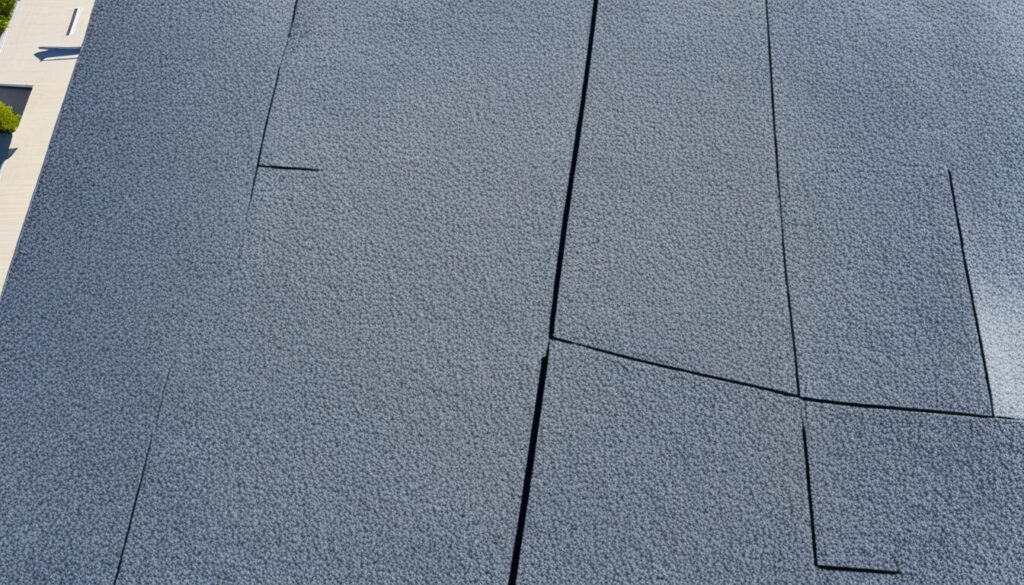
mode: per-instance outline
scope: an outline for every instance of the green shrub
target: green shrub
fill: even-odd
[[[17,128],[21,120],[21,116],[15,113],[10,106],[0,101],[0,133],[13,133]]]
[[[10,21],[11,16],[13,12],[16,0],[0,0],[0,35],[6,29]]]

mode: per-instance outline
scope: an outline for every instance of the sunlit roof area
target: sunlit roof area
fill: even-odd
[[[36,44],[33,64],[69,68],[67,98],[54,101],[52,137],[31,125],[36,86],[9,144],[42,144],[37,181],[21,197],[26,209],[0,306],[0,583],[716,584],[1013,584],[1024,579],[1024,11],[1016,1],[961,2],[849,0],[564,0],[482,1],[218,0],[171,2],[99,0],[67,4],[80,12],[77,42]],[[52,0],[20,0],[0,51],[0,65],[16,58],[19,18]],[[0,196],[12,163],[23,155],[20,145],[0,173]]]

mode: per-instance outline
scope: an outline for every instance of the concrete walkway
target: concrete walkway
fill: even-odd
[[[77,59],[77,53],[66,49],[82,46],[94,0],[19,0],[13,18],[0,46],[0,85],[32,86],[32,92],[25,109],[19,130],[14,134],[7,151],[0,153],[0,158],[10,154],[0,167],[0,287],[2,287],[17,244],[22,225],[30,203]],[[78,9],[73,28],[71,22]]]

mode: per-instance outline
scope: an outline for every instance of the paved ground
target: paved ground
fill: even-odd
[[[1024,8],[1015,2],[731,1],[338,2],[330,0],[213,0],[169,4],[106,0],[99,2],[0,306],[0,581],[6,583],[1019,583],[1024,571],[1024,213],[1019,156],[1024,142]]]
[[[0,46],[0,85],[32,86],[32,92],[20,126],[4,152],[0,152],[0,158],[9,155],[0,165],[0,288],[4,282],[39,175],[43,167],[51,136],[58,119],[77,59],[73,48],[81,46],[88,26],[94,0],[20,0],[16,6],[15,16]],[[77,8],[76,25],[71,29],[71,22]]]

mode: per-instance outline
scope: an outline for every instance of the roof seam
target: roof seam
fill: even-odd
[[[138,503],[148,467],[148,463],[154,441],[158,431],[166,392],[173,367],[173,363],[167,370],[159,395],[157,412],[150,433],[141,472],[138,480],[132,505],[114,577],[113,584],[117,584],[122,568],[125,554],[129,540]]]
[[[995,416],[994,400],[990,380],[977,310],[966,254],[965,244],[955,191],[952,170],[947,168],[949,187],[956,223],[964,272],[978,341],[980,354],[992,415]]]
[[[275,79],[267,108],[267,111],[261,135],[260,144],[256,158],[256,166],[254,170],[250,193],[244,217],[247,219],[253,202],[257,180],[262,159],[269,123],[273,109],[273,105],[277,90],[284,61],[291,40],[298,4],[298,0],[293,1],[291,18],[284,45],[279,56]]]
[[[780,236],[784,281],[786,296],[788,320],[790,329],[791,349],[793,357],[794,377],[797,397],[802,394],[800,380],[797,348],[795,338],[795,329],[792,305],[792,297],[790,284],[786,246],[785,227],[783,205],[781,190],[781,180],[777,126],[776,103],[774,84],[774,74],[771,39],[771,33],[768,0],[764,0],[764,4],[769,76],[769,82],[774,162],[779,215]]]
[[[541,368],[535,404],[518,518],[508,582],[509,585],[516,585],[524,535],[535,456],[539,434],[544,390],[546,383],[550,342],[554,339],[561,274],[566,244],[569,216],[579,151],[595,34],[598,5],[598,0],[593,0],[589,26],[588,39],[579,105],[562,218],[550,313],[547,348],[541,362]]]
[[[584,117],[586,100],[591,64],[598,6],[598,0],[593,0],[588,42],[575,134],[563,211],[558,252],[557,258],[549,325],[549,338],[554,338],[556,325],[561,273],[562,272],[572,198]]]
[[[967,418],[1020,421],[1021,419],[966,412],[947,411],[931,409],[900,406],[871,404],[849,402],[805,396],[799,396],[778,389],[670,365],[628,355],[587,344],[557,337],[551,337],[553,341],[575,346],[621,359],[655,367],[709,379],[733,384],[756,390],[799,400],[805,403],[839,406],[854,408],[930,414]]]

